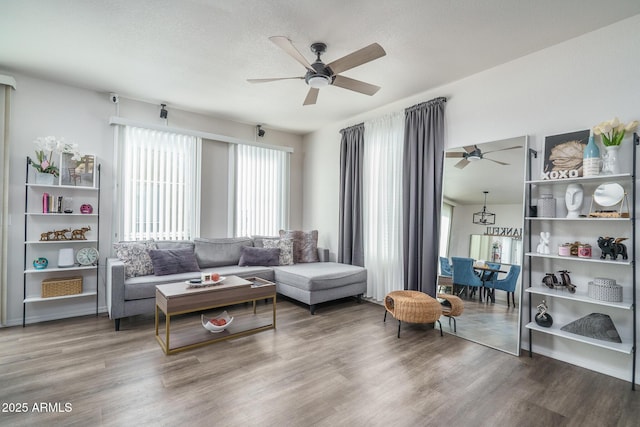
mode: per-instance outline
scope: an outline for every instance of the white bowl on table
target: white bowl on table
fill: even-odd
[[[224,331],[233,321],[233,317],[229,316],[226,310],[223,313],[208,320],[203,314],[201,317],[202,326],[206,329],[213,333],[218,333]],[[227,322],[225,324],[220,326],[214,324],[209,321],[215,319],[223,319]]]

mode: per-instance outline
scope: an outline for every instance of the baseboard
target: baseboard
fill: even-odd
[[[49,321],[91,315],[95,315],[95,309],[78,309],[80,310],[66,311],[63,313],[58,313],[40,316],[26,316],[26,325]],[[18,318],[16,319],[8,319],[7,323],[0,326],[1,329],[3,327],[22,326],[22,318]],[[98,308],[98,315],[108,313],[106,305]]]

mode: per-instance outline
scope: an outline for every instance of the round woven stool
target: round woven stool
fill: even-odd
[[[399,321],[398,328],[398,339],[400,336],[400,330],[402,321],[410,323],[438,323],[440,326],[440,332],[442,337],[442,326],[439,319],[442,314],[442,306],[436,299],[424,293],[417,291],[404,290],[400,291],[393,291],[387,294],[384,301],[385,309],[384,321],[386,322],[386,316],[388,311],[392,316]]]
[[[464,304],[462,300],[458,297],[454,295],[446,294],[437,294],[437,298],[446,300],[446,302],[441,304],[442,306],[442,315],[443,315],[449,318],[449,327],[451,324],[451,319],[453,319],[454,325],[454,332],[457,332],[456,317],[460,315],[464,310]]]

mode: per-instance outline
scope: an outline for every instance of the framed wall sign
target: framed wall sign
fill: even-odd
[[[60,169],[60,185],[64,185],[82,187],[95,187],[95,171],[96,159],[94,155],[85,155],[81,156],[80,160],[76,160],[72,159],[72,154],[67,154],[63,153],[61,156]]]
[[[578,177],[583,175],[582,170],[583,152],[588,142],[590,130],[584,130],[564,134],[549,136],[545,137],[544,157],[543,164],[542,179],[552,179],[573,178]]]

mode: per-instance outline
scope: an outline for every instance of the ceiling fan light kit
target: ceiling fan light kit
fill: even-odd
[[[305,78],[306,81],[309,86],[313,88],[320,88],[325,87],[331,84],[331,78],[327,76],[314,74]]]
[[[247,79],[251,83],[265,83],[279,80],[298,79],[304,79],[310,88],[302,105],[311,105],[316,103],[319,89],[332,85],[371,96],[378,91],[380,87],[340,75],[340,73],[379,58],[387,54],[377,42],[327,64],[321,60],[321,56],[326,50],[326,44],[321,42],[313,43],[310,47],[311,51],[316,54],[316,61],[311,65],[307,60],[293,45],[289,38],[282,36],[274,36],[269,38],[272,42],[282,49],[299,63],[304,66],[307,71],[304,77],[267,78],[263,79]]]
[[[502,151],[522,148],[522,146],[516,146],[507,148],[503,148],[483,153],[476,144],[472,146],[467,146],[463,147],[464,152],[447,152],[446,155],[447,158],[462,158],[454,166],[457,168],[462,169],[467,166],[470,162],[474,162],[480,160],[488,160],[492,162],[496,163],[500,165],[509,165],[507,163],[486,157],[483,156],[490,153]]]

